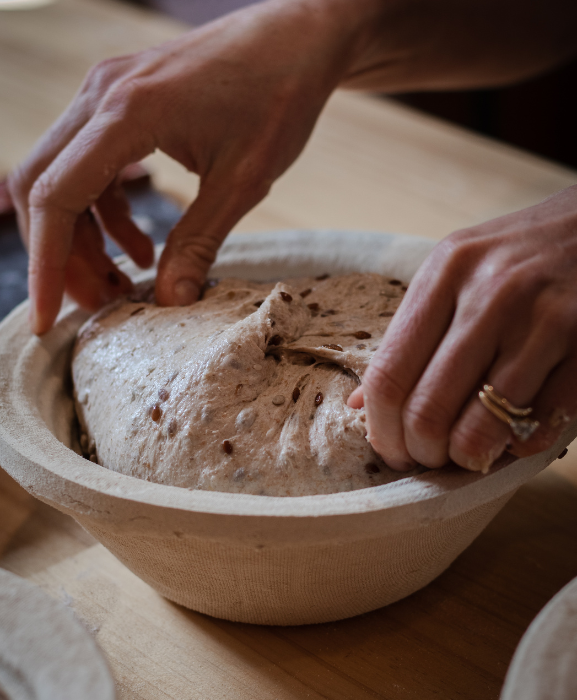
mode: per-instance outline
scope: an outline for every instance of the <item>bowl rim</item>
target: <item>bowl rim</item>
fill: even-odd
[[[513,491],[550,463],[577,431],[577,421],[570,426],[551,449],[528,458],[516,459],[506,454],[486,474],[465,471],[459,468],[434,470],[386,484],[340,493],[293,497],[279,497],[192,490],[145,481],[113,471],[87,461],[55,437],[41,417],[24,386],[40,356],[48,360],[55,350],[71,339],[87,314],[70,303],[63,308],[53,329],[40,338],[30,334],[27,323],[28,301],[24,301],[0,323],[0,444],[0,462],[5,470],[34,495],[65,510],[77,512],[92,512],[109,499],[183,512],[248,517],[301,518],[360,515],[381,512],[393,513],[397,526],[405,526],[412,516],[404,512],[421,503],[422,522],[459,514]],[[226,242],[212,271],[216,274],[227,274],[243,265],[243,260],[257,258],[256,270],[262,269],[262,257],[255,256],[255,248],[268,254],[277,268],[284,264],[278,246],[279,240],[289,247],[295,246],[295,239],[311,241],[322,250],[335,232],[305,232],[289,233],[234,235]],[[358,249],[359,235],[369,242],[383,244],[384,250],[396,246],[405,256],[416,251],[416,258],[433,245],[431,241],[392,234],[357,234],[353,232],[338,232],[337,239],[351,257],[351,248]],[[119,260],[123,269],[137,281],[151,277],[155,270],[139,271],[124,255]],[[335,263],[325,261],[324,267],[334,274]],[[357,268],[355,255],[346,263]],[[315,258],[316,250],[307,253],[307,259]]]

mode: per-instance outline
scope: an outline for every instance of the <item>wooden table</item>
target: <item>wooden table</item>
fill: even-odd
[[[261,628],[215,620],[181,608],[159,597],[66,516],[35,502],[0,472],[0,548],[6,547],[0,565],[38,584],[73,608],[101,644],[112,668],[121,700],[173,698],[278,700],[302,698],[416,700],[489,700],[497,698],[514,648],[534,615],[558,589],[577,574],[577,449],[522,488],[473,545],[438,580],[409,598],[382,610],[339,623],[297,628]],[[330,102],[303,156],[275,186],[270,196],[237,226],[240,231],[295,227],[389,230],[440,238],[453,230],[536,202],[577,180],[576,173],[377,98],[340,92]],[[0,175],[12,168],[69,101],[89,65],[107,56],[137,50],[177,35],[184,27],[151,13],[104,0],[63,0],[55,5],[28,12],[0,13]],[[148,160],[158,186],[186,205],[196,192],[196,179],[157,153]]]

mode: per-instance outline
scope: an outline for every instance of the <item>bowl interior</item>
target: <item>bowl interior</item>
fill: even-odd
[[[391,527],[403,527],[415,517],[411,507],[417,503],[423,521],[459,514],[514,490],[553,460],[576,433],[573,423],[555,447],[545,453],[517,461],[505,454],[487,475],[449,467],[386,484],[350,492],[316,496],[278,497],[194,491],[147,482],[108,470],[80,457],[70,379],[70,355],[76,332],[88,315],[73,306],[64,308],[54,329],[40,339],[30,335],[27,326],[27,302],[23,302],[0,326],[0,351],[5,358],[0,369],[0,398],[5,408],[0,427],[0,459],[3,467],[33,494],[65,510],[107,508],[113,518],[116,501],[122,502],[123,513],[132,503],[135,518],[142,517],[142,505],[175,511],[258,517],[293,518],[362,514],[391,511]],[[433,244],[429,241],[394,235],[317,232],[288,232],[230,237],[211,272],[212,277],[234,276],[264,280],[301,275],[358,271],[377,271],[409,281]],[[153,277],[154,271],[139,271],[126,259],[121,259],[122,268],[138,282]]]

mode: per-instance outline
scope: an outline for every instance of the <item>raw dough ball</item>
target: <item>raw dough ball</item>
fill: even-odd
[[[296,279],[274,285],[226,279],[207,289],[202,300],[189,307],[160,308],[150,301],[150,292],[114,302],[88,321],[80,331],[74,351],[73,374],[77,411],[90,458],[109,469],[150,481],[187,488],[278,496],[297,496],[347,491],[384,483],[408,476],[389,469],[366,441],[365,412],[347,407],[348,396],[357,385],[404,293],[400,283],[374,274],[356,274],[339,277]]]

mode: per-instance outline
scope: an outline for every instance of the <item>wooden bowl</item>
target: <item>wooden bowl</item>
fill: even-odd
[[[409,595],[437,577],[467,547],[520,486],[552,462],[577,433],[577,423],[572,423],[552,449],[527,459],[502,458],[486,476],[456,468],[431,471],[385,485],[345,493],[287,498],[187,490],[148,482],[111,471],[85,460],[75,452],[76,438],[69,369],[71,347],[77,330],[87,315],[72,306],[63,310],[54,329],[41,338],[30,336],[27,325],[27,306],[24,302],[0,326],[0,463],[27,491],[73,517],[134,572],[169,599],[200,612],[227,619],[252,623],[290,625],[331,621],[370,611]],[[433,245],[430,241],[393,235],[326,232],[289,232],[230,237],[211,272],[215,276],[233,275],[259,280],[312,274],[375,270],[408,282]],[[127,261],[123,268],[136,273]]]

